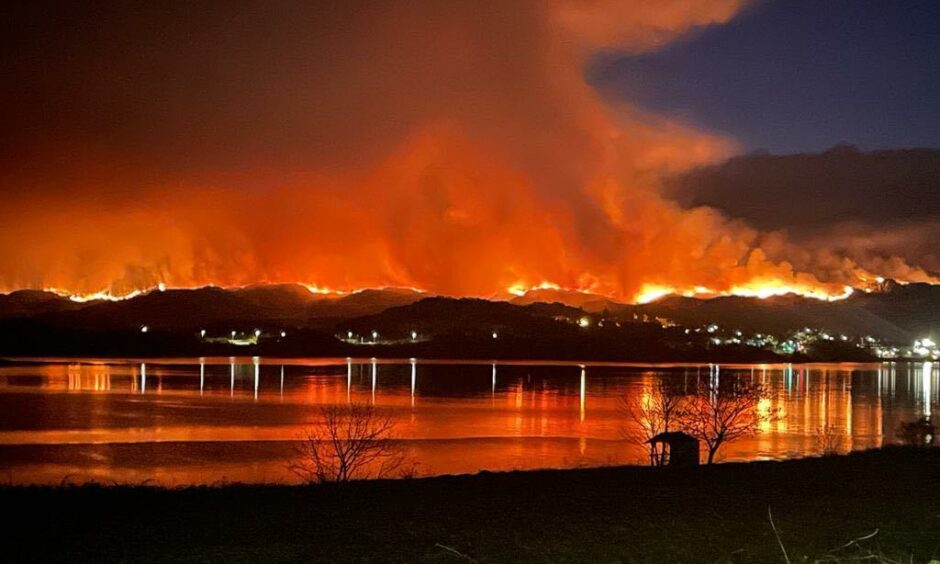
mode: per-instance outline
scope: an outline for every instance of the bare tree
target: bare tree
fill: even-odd
[[[819,453],[826,456],[838,454],[845,450],[846,441],[844,434],[839,428],[826,424],[821,427],[817,428],[815,435],[816,448]]]
[[[670,431],[675,425],[683,399],[682,395],[674,384],[661,377],[653,384],[646,387],[643,395],[621,398],[620,411],[633,421],[635,426],[624,425],[620,433],[628,440],[647,448],[651,466],[661,466],[665,464],[667,454],[664,447],[657,443],[649,443],[650,439],[661,433]]]
[[[681,429],[704,443],[707,449],[707,463],[712,464],[719,448],[725,443],[756,434],[760,429],[761,424],[776,419],[778,415],[777,409],[759,409],[761,401],[770,398],[769,393],[762,384],[743,380],[728,380],[721,386],[717,382],[699,383],[696,387],[694,393],[684,401],[677,418]]]
[[[301,442],[295,447],[296,459],[288,464],[288,469],[308,483],[323,482],[345,482],[355,479],[385,478],[400,467],[404,461],[404,448],[394,440],[393,431],[396,421],[391,411],[361,404],[351,404],[343,406],[327,406],[320,408],[320,420],[316,426],[307,430]]]

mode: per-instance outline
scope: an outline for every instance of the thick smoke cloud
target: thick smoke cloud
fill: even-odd
[[[493,295],[512,285],[558,284],[631,298],[647,284],[721,291],[763,283],[824,288],[812,270],[797,272],[786,253],[769,258],[759,231],[709,208],[685,209],[660,196],[660,178],[719,160],[735,151],[732,141],[690,129],[666,116],[644,115],[632,107],[607,108],[582,78],[586,60],[596,49],[650,50],[697,26],[725,22],[740,8],[738,1],[604,2],[418,2],[29,4],[4,20],[0,67],[4,74],[0,143],[4,205],[0,213],[0,288],[57,287],[83,293],[107,289],[118,293],[163,282],[171,286],[298,281],[340,289],[401,284],[449,294]]]
[[[824,279],[843,279],[849,284],[855,267],[902,280],[931,281],[940,270],[935,244],[940,230],[940,150],[920,149],[863,152],[852,146],[838,146],[822,153],[779,156],[761,153],[736,157],[718,165],[701,167],[665,181],[667,194],[686,206],[711,206],[773,232],[766,236],[762,246],[773,258],[787,257],[797,268],[813,272]]]

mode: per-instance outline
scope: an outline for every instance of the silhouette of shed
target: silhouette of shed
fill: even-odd
[[[653,444],[661,444],[666,454],[664,465],[680,467],[687,467],[699,465],[699,441],[694,437],[685,433],[684,432],[667,432],[661,433],[649,439],[648,443]]]

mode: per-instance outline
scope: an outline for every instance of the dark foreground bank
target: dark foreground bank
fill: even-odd
[[[240,486],[170,490],[142,487],[0,488],[0,499],[9,524],[4,527],[2,554],[7,561],[132,562],[473,562],[785,562],[768,516],[769,507],[790,562],[832,558],[850,559],[873,554],[899,561],[925,562],[940,557],[940,449],[890,449],[837,457],[779,462],[719,465],[684,471],[656,471],[642,467],[513,473],[356,483],[339,487]]]

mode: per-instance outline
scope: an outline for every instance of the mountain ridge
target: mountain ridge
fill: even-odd
[[[393,308],[406,308],[394,313],[405,323],[432,326],[454,321],[423,319],[433,314],[431,305],[450,300],[465,317],[498,316],[507,311],[541,311],[573,318],[583,314],[623,322],[657,318],[690,327],[714,324],[747,332],[779,333],[812,327],[853,336],[869,335],[894,342],[906,342],[923,335],[932,335],[940,330],[940,286],[925,284],[900,284],[887,281],[876,291],[855,293],[843,300],[829,302],[793,295],[758,298],[734,296],[700,297],[667,296],[646,304],[625,304],[597,294],[543,288],[506,300],[444,297],[403,288],[368,289],[347,294],[317,294],[300,285],[260,285],[238,288],[212,287],[157,290],[124,300],[76,302],[52,292],[22,290],[0,295],[0,319],[28,319],[51,326],[84,329],[129,329],[145,325],[173,330],[227,329],[250,330],[249,325],[331,330],[357,319],[379,315]]]

